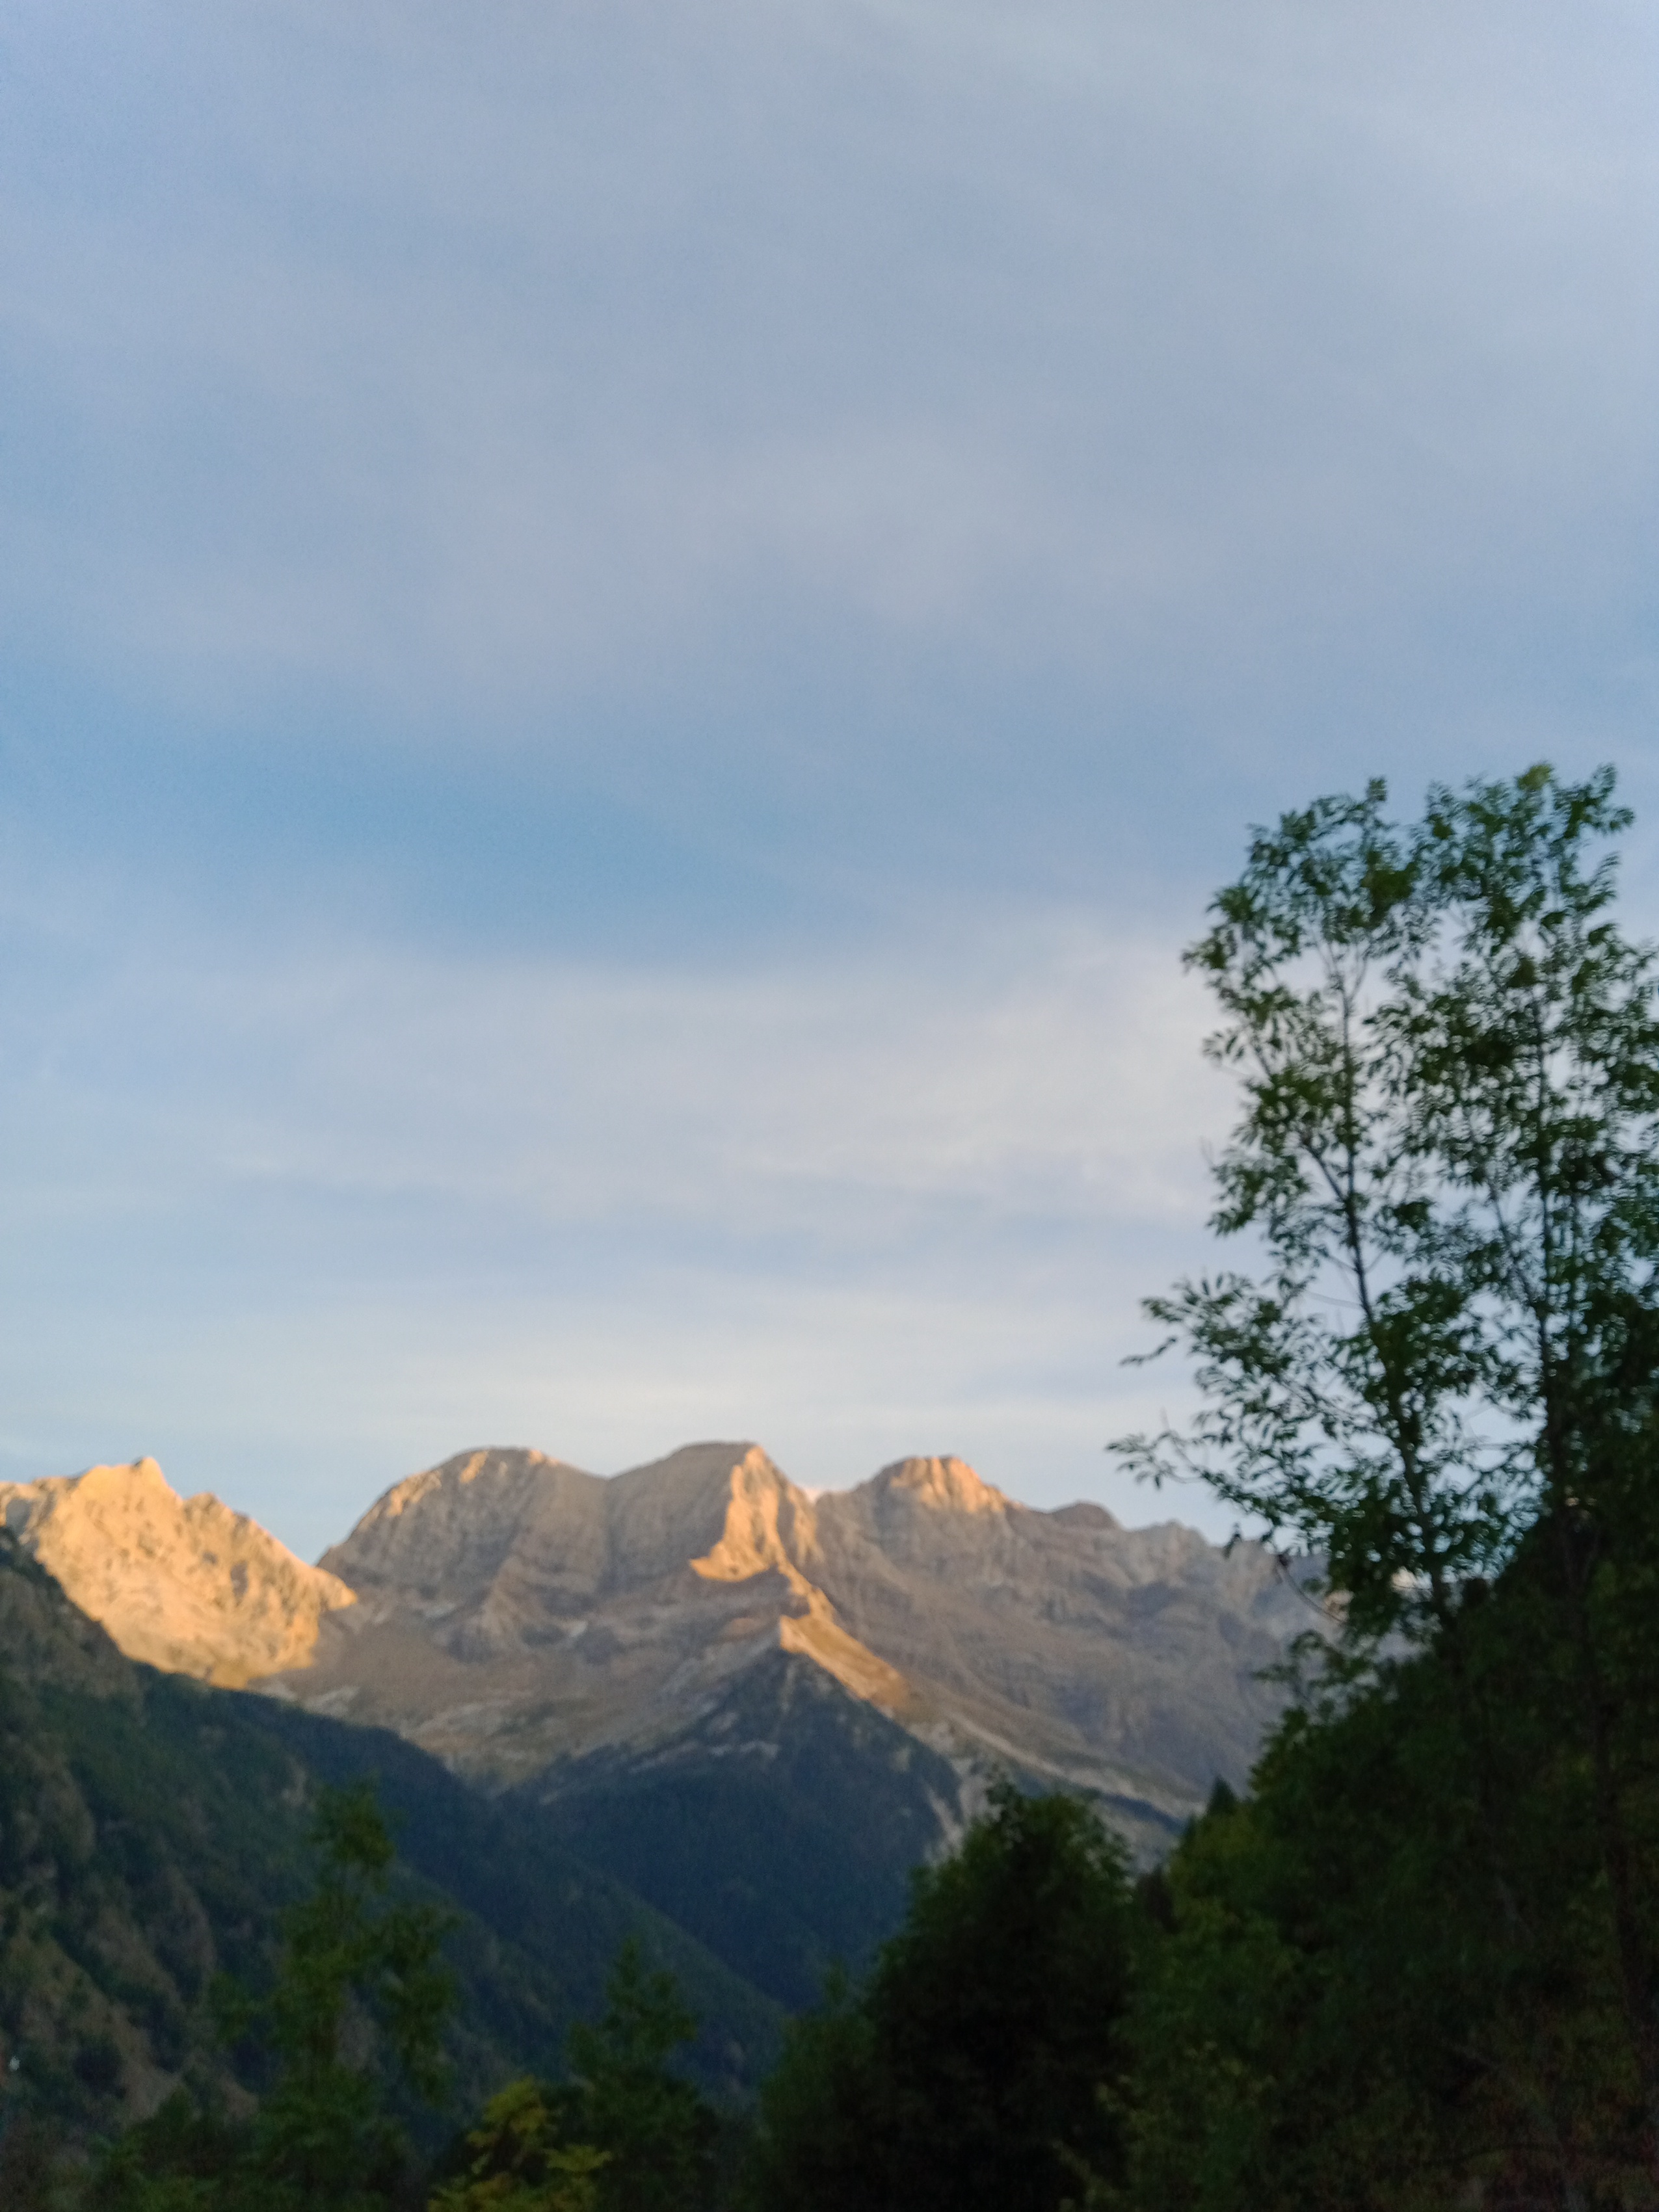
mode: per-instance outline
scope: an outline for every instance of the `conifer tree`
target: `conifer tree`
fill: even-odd
[[[577,2022],[568,2040],[570,2080],[552,2087],[526,2078],[512,2084],[487,2106],[482,2123],[469,2136],[466,2172],[433,2195],[431,2212],[700,2212],[712,2202],[717,2117],[692,2085],[674,2071],[670,2061],[696,2029],[669,1972],[650,1968],[636,1937],[623,1944],[607,1982],[605,2009],[599,2023]]]
[[[369,1788],[323,1791],[311,1832],[320,1863],[313,1890],[286,1915],[283,1958],[272,1990],[262,1999],[227,1985],[220,2002],[227,2039],[256,2037],[267,2043],[277,2063],[275,2077],[250,2122],[238,2123],[179,2091],[152,2119],[129,2131],[100,2160],[88,2187],[88,2212],[380,2212],[395,2200],[408,2173],[407,2148],[388,2100],[398,2075],[421,2097],[434,2097],[441,2087],[440,2042],[453,1984],[438,1954],[451,1917],[434,1905],[386,1901],[395,1850]]]

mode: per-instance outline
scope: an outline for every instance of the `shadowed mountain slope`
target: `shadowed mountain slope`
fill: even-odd
[[[306,1835],[318,1786],[373,1778],[398,1836],[398,1883],[408,1893],[447,1899],[462,1916],[447,1949],[462,1994],[449,2045],[462,2109],[517,2072],[555,2070],[570,2021],[599,2012],[608,1965],[630,1929],[675,1972],[703,2026],[694,2063],[708,2084],[738,2093],[754,2084],[774,2050],[779,2015],[766,2000],[613,1878],[590,1869],[528,1808],[483,1798],[415,1747],[387,1734],[348,1728],[265,1699],[215,1690],[129,1662],[12,1539],[0,1534],[0,2095],[87,2134],[150,2110],[180,2078],[237,2088],[234,2069],[215,2039],[210,1989],[222,1971],[258,1987],[274,1969],[283,1910],[313,1878]]]
[[[586,1857],[629,1883],[779,2002],[796,2009],[815,2002],[831,1964],[860,1965],[903,1917],[910,1871],[962,1823],[963,1779],[952,1765],[802,1656],[778,1649],[739,1673],[720,1699],[680,1731],[648,1748],[605,1747],[556,1764],[514,1793]]]

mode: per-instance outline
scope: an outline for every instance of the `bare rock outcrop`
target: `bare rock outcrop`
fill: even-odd
[[[534,1452],[498,1449],[462,1454],[388,1491],[324,1562],[361,1600],[324,1622],[311,1662],[260,1686],[338,1716],[392,1727],[493,1786],[520,1782],[552,1764],[617,1749],[645,1758],[712,1711],[745,1668],[778,1650],[804,1657],[962,1768],[1001,1764],[1092,1790],[1168,1825],[1200,1805],[1217,1775],[1242,1781],[1279,1699],[1259,1675],[1316,1616],[1270,1554],[1250,1544],[1222,1552],[1176,1523],[1133,1532],[1088,1504],[1046,1513],[1017,1504],[955,1457],[907,1459],[850,1492],[809,1497],[754,1445],[706,1443],[605,1480]]]
[[[261,1686],[337,1716],[392,1727],[461,1769],[498,1784],[521,1778],[556,1759],[623,1741],[646,1745],[679,1727],[761,1653],[781,1649],[807,1655],[855,1695],[899,1710],[908,1696],[902,1677],[848,1634],[802,1562],[812,1553],[813,1504],[755,1445],[692,1445],[653,1464],[605,1480],[530,1450],[494,1449],[465,1453],[392,1488],[322,1564],[358,1594],[359,1606],[326,1623],[310,1664]]]
[[[609,1479],[517,1448],[471,1450],[393,1486],[314,1569],[208,1494],[180,1501],[151,1461],[0,1489],[0,1519],[128,1656],[224,1686],[258,1687],[333,1717],[389,1727],[493,1789],[595,1758],[648,1760],[707,1727],[749,1669],[778,1654],[811,1665],[969,1778],[999,1765],[1100,1794],[1134,1823],[1165,1831],[1203,1802],[1216,1776],[1242,1781],[1279,1699],[1260,1675],[1317,1616],[1269,1553],[1246,1543],[1223,1552],[1176,1523],[1128,1531],[1094,1504],[1043,1513],[1016,1503],[956,1457],[909,1458],[848,1492],[809,1496],[752,1443],[701,1443]]]
[[[1181,1817],[1198,1806],[1218,1776],[1240,1783],[1281,1699],[1259,1676],[1319,1614],[1261,1546],[1240,1544],[1225,1552],[1175,1522],[1127,1531],[1098,1505],[1039,1512],[1007,1498],[957,1459],[905,1460],[855,1489],[817,1500],[814,1570],[846,1631],[902,1674],[910,1687],[909,1725],[940,1749],[973,1753]]]
[[[354,1603],[353,1591],[332,1575],[301,1562],[255,1522],[205,1492],[184,1501],[172,1490],[155,1461],[146,1457],[131,1464],[97,1466],[79,1475],[0,1486],[0,1522],[128,1657],[229,1688],[310,1661],[324,1618]]]

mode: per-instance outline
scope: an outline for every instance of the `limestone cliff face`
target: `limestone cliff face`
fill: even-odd
[[[1127,1531],[1095,1504],[1037,1512],[1006,1498],[959,1461],[931,1459],[899,1462],[860,1487],[817,1500],[815,1571],[846,1631],[902,1674],[911,1690],[911,1725],[942,1748],[970,1749],[1175,1814],[1194,1808],[1218,1775],[1241,1782],[1279,1700],[1256,1679],[1319,1615],[1261,1546],[1237,1545],[1226,1553],[1176,1523]]]
[[[388,1491],[323,1563],[361,1601],[325,1620],[309,1663],[261,1686],[341,1717],[390,1726],[494,1785],[522,1781],[551,1765],[616,1749],[647,1758],[728,1698],[744,1670],[779,1650],[804,1657],[962,1768],[1001,1763],[1088,1788],[1165,1825],[1201,1804],[1217,1775],[1241,1780],[1277,1702],[1256,1676],[1316,1616],[1260,1547],[1218,1550],[1176,1524],[1128,1532],[1096,1505],[1042,1513],[1013,1503],[957,1458],[908,1459],[850,1492],[808,1498],[755,1445],[709,1443],[605,1480],[533,1452],[496,1449],[461,1455]]]
[[[353,1592],[334,1577],[298,1560],[265,1531],[207,1492],[181,1501],[152,1459],[94,1468],[77,1476],[0,1486],[0,1521],[128,1657],[230,1688],[311,1659],[323,1618],[353,1603]]]
[[[1101,1793],[1125,1821],[1165,1831],[1202,1802],[1217,1775],[1241,1781],[1277,1701],[1257,1677],[1317,1615],[1265,1552],[1243,1544],[1225,1554],[1175,1523],[1130,1532],[1092,1504],[1042,1513],[1012,1502],[957,1458],[907,1459],[849,1492],[808,1497],[754,1444],[706,1443],[606,1480],[529,1449],[471,1450],[391,1488],[317,1568],[306,1567],[253,1523],[207,1494],[181,1502],[151,1461],[0,1490],[0,1519],[129,1656],[228,1686],[257,1686],[329,1715],[390,1727],[493,1788],[594,1759],[653,1760],[682,1741],[715,1744],[748,1672],[781,1656],[803,1660],[970,1778],[997,1763]]]
[[[392,1727],[465,1770],[501,1783],[524,1778],[556,1758],[623,1741],[646,1743],[673,1730],[762,1653],[782,1649],[808,1655],[855,1694],[897,1709],[908,1696],[902,1677],[849,1636],[802,1563],[812,1552],[812,1503],[755,1446],[698,1445],[606,1480],[532,1451],[495,1449],[463,1454],[388,1491],[322,1565],[358,1593],[359,1605],[327,1624],[309,1666],[264,1686],[337,1716]]]

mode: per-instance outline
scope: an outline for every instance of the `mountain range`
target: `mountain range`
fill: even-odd
[[[1261,1675],[1319,1615],[1304,1591],[1261,1546],[1215,1547],[1174,1522],[1131,1531],[1092,1503],[1043,1513],[1012,1501],[954,1457],[904,1460],[850,1491],[810,1495],[752,1444],[702,1443],[608,1479],[526,1449],[470,1450],[391,1487],[314,1568],[209,1495],[180,1501],[152,1462],[0,1489],[0,1515],[15,1537],[129,1656],[212,1684],[256,1688],[267,1705],[395,1734],[639,1893],[774,2001],[809,2002],[832,1958],[856,1963],[900,1917],[908,1869],[958,1833],[995,1774],[1088,1792],[1145,1859],[1164,1848],[1219,1779],[1241,1783],[1280,1696]]]

